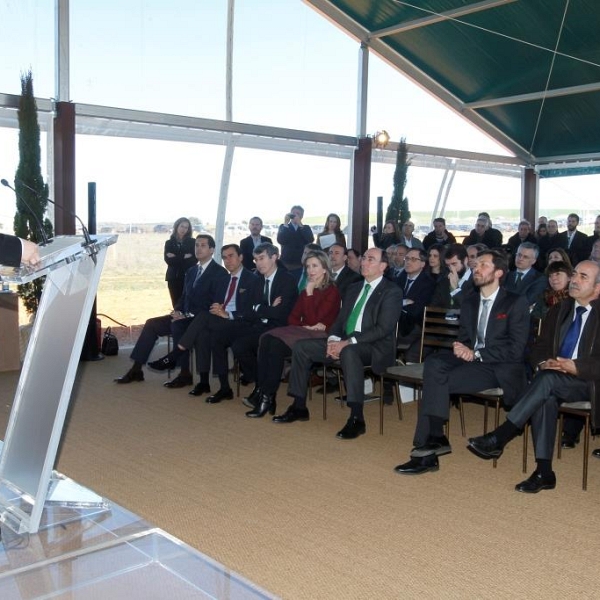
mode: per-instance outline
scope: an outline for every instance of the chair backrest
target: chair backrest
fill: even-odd
[[[433,306],[427,306],[424,313],[421,339],[420,356],[420,363],[424,358],[424,350],[429,347],[451,349],[458,336],[459,326],[460,310],[455,308],[444,308]]]

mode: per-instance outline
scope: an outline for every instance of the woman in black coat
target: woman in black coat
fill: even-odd
[[[170,238],[165,242],[164,253],[164,260],[168,264],[165,279],[167,281],[173,307],[175,307],[183,292],[184,278],[186,270],[197,263],[195,255],[195,241],[192,235],[192,228],[190,220],[183,217],[176,220],[173,227],[173,231]]]

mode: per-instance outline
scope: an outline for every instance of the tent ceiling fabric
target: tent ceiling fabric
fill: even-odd
[[[531,165],[565,161],[580,161],[600,157],[600,1],[590,0],[411,0],[306,0],[309,4],[322,13],[481,128]]]

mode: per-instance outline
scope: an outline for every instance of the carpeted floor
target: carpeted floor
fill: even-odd
[[[396,476],[392,467],[408,459],[417,407],[406,405],[405,420],[399,423],[395,407],[386,407],[385,434],[378,434],[378,405],[366,406],[367,434],[352,442],[335,439],[348,414],[330,399],[327,422],[322,420],[320,397],[313,399],[310,422],[276,426],[267,418],[257,421],[243,417],[245,409],[237,399],[212,406],[187,394],[189,389],[169,390],[160,385],[166,377],[146,371],[146,382],[122,386],[111,381],[129,368],[126,349],[119,356],[81,365],[57,469],[138,514],[276,594],[288,599],[429,598],[600,598],[596,562],[600,548],[600,461],[591,458],[588,492],[581,491],[581,448],[565,452],[556,465],[558,489],[530,496],[514,492],[514,484],[522,480],[520,439],[510,445],[496,468],[468,453],[460,433],[457,412],[453,410],[451,430],[452,454],[442,458],[440,472],[417,477]],[[18,375],[0,374],[3,392],[0,429],[5,427]],[[482,407],[467,406],[467,434],[481,432]],[[288,404],[283,387],[278,396],[283,410]]]

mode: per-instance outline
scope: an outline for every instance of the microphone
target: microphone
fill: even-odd
[[[88,230],[81,219],[77,214],[72,211],[67,211],[70,215],[77,219],[77,220],[81,226],[85,242],[83,245],[85,247],[90,246],[97,241],[92,239]],[[41,195],[37,191],[16,177],[15,181],[22,185],[27,189],[31,191],[39,197],[40,199]],[[49,198],[45,199],[53,205],[58,207],[57,203]],[[59,206],[63,210],[65,209]]]
[[[37,216],[28,203],[26,202],[24,198],[19,196],[16,191],[15,188],[10,185],[6,179],[1,179],[0,182],[3,186],[7,187],[13,191],[18,200],[22,201],[25,206],[29,212],[30,215],[34,220],[37,227],[37,234],[41,237],[42,241],[39,246],[45,246],[49,244],[53,240],[49,240],[42,224]],[[28,186],[25,185],[25,187],[32,191],[39,197],[41,196],[34,190]]]

